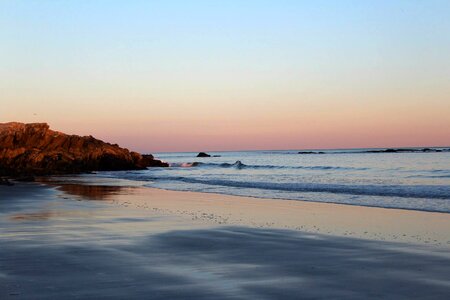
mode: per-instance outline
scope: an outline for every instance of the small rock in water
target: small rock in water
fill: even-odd
[[[311,151],[299,151],[298,154],[324,154],[324,152],[320,152],[319,150],[319,152]]]
[[[204,152],[199,152],[201,153],[198,153],[197,157],[211,157],[211,155]]]

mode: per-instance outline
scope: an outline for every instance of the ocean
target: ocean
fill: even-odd
[[[101,172],[94,175],[87,175],[138,181],[145,186],[170,190],[191,191],[268,198],[310,201],[389,208],[396,208],[450,213],[450,150],[445,148],[433,148],[430,150],[416,149],[404,151],[377,149],[326,150],[300,151],[295,150],[220,152],[209,152],[213,157],[198,158],[194,152],[176,153],[156,153],[155,157],[171,163],[169,168],[155,168],[139,171]]]

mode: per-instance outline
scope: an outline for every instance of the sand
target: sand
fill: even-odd
[[[339,236],[349,236],[374,240],[407,242],[412,243],[429,244],[450,248],[450,214],[396,209],[390,209],[288,200],[260,199],[245,197],[203,193],[170,191],[150,188],[135,187],[129,189],[110,198],[112,202],[119,205],[164,212],[168,214],[189,216],[193,221],[202,221],[221,225],[225,224],[265,228],[288,229]]]
[[[12,187],[0,186],[0,299],[125,299],[301,299],[322,298],[345,299],[448,299],[450,295],[450,255],[449,246],[450,214],[281,200],[260,199],[199,193],[166,191],[135,186],[90,186],[75,184],[52,186],[19,183]]]

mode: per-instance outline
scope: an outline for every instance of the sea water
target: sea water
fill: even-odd
[[[173,190],[204,192],[267,198],[285,199],[346,204],[443,212],[450,212],[450,152],[445,149],[441,152],[400,152],[392,153],[369,149],[356,149],[352,150],[325,150],[315,151],[310,154],[299,154],[299,151],[251,151],[229,152],[210,152],[212,157],[198,158],[194,152],[176,153],[158,153],[154,156],[169,163],[169,168],[152,168],[141,171],[104,172],[101,176],[125,179],[144,182],[144,186]]]

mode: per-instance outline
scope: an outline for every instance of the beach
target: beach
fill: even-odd
[[[0,1],[0,79],[0,300],[145,299],[249,299],[253,300],[334,299],[450,300],[450,48],[450,1],[73,1],[17,1]]]
[[[77,177],[34,183],[17,183],[13,186],[0,186],[0,228],[2,233],[0,240],[0,298],[5,299],[112,299],[213,299],[311,299],[322,298],[345,299],[447,299],[450,295],[450,243],[448,233],[450,226],[450,215],[446,213],[380,208],[274,199],[263,199],[206,193],[170,191],[145,187],[118,180],[82,182]]]

